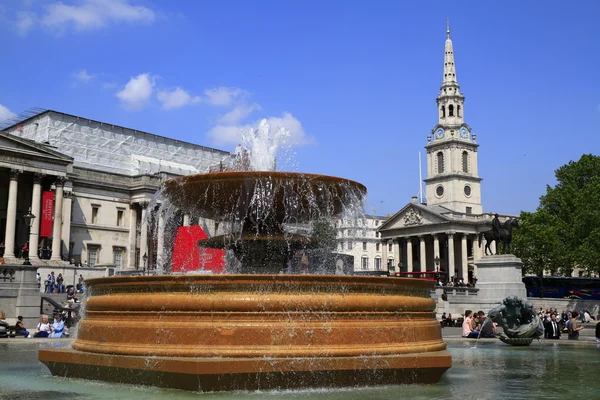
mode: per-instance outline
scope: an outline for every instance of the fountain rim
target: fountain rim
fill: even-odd
[[[224,171],[222,172],[212,172],[186,175],[169,179],[164,182],[167,185],[178,183],[186,183],[189,181],[204,181],[209,179],[215,183],[219,181],[258,179],[256,178],[277,180],[284,179],[306,179],[310,181],[327,181],[331,183],[342,183],[351,185],[359,189],[365,193],[367,192],[366,186],[356,181],[345,178],[321,174],[305,173],[301,172],[271,171]]]
[[[218,282],[231,284],[240,283],[246,285],[251,281],[268,284],[272,283],[285,284],[335,284],[339,285],[348,284],[372,284],[379,285],[386,284],[392,286],[409,284],[413,289],[434,289],[436,282],[414,278],[401,278],[381,276],[332,275],[320,274],[180,274],[176,275],[152,275],[130,276],[112,276],[86,279],[85,284],[89,286],[123,283],[139,283],[143,282],[152,283],[170,282],[174,284],[199,284],[204,283],[208,284]]]

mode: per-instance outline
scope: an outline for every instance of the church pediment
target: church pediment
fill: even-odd
[[[43,160],[52,163],[66,165],[73,162],[73,158],[72,158],[52,149],[46,145],[29,140],[17,137],[4,132],[0,132],[0,153],[3,157],[14,161],[18,159]]]
[[[445,222],[449,220],[447,217],[440,215],[433,211],[428,210],[426,206],[410,203],[389,219],[378,229],[381,231],[408,228],[441,223]]]

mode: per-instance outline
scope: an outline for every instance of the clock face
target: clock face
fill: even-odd
[[[466,127],[461,127],[460,130],[460,136],[463,138],[468,138],[469,134],[469,132]]]
[[[444,134],[444,129],[442,128],[438,128],[435,133],[435,134],[438,139],[443,138]]]

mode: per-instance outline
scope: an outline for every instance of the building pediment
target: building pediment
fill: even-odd
[[[379,231],[393,230],[406,228],[417,227],[425,225],[433,225],[449,221],[450,219],[432,210],[429,210],[427,206],[413,203],[409,203],[397,213],[380,226]]]
[[[46,145],[11,135],[5,132],[0,132],[0,153],[3,157],[13,161],[22,160],[41,160],[55,164],[65,166],[73,162],[73,158],[65,155],[57,151]]]

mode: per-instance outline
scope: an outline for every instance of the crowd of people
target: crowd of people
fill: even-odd
[[[55,293],[59,294],[66,293],[68,297],[74,298],[75,294],[79,294],[83,293],[84,285],[83,286],[84,279],[81,273],[79,276],[78,282],[75,288],[71,285],[65,288],[64,283],[64,279],[61,272],[56,277],[54,271],[51,271],[47,276],[44,282],[44,293],[50,294]],[[39,288],[41,284],[41,277],[39,273],[37,273],[36,278]]]

